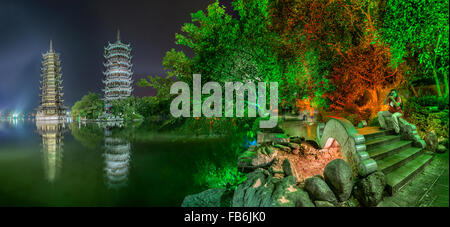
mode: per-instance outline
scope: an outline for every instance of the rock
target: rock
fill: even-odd
[[[186,196],[182,203],[181,207],[220,207],[221,205],[221,198],[224,193],[227,190],[223,189],[217,188],[215,189],[209,189],[205,191],[201,192],[197,194],[191,195]]]
[[[308,207],[313,207],[314,205],[309,197],[308,193],[303,190],[296,185],[296,178],[293,176],[288,176],[282,179],[278,179],[270,175],[268,171],[264,169],[258,169],[248,174],[246,181],[238,186],[234,193],[231,204],[232,207],[293,207],[297,206]]]
[[[341,202],[337,205],[340,207],[358,207],[358,203],[356,199],[352,198],[349,199],[349,200],[342,202]]]
[[[243,183],[238,186],[235,191],[233,197],[231,205],[233,207],[268,207],[272,206],[272,195],[276,185],[279,180],[272,177],[268,171],[260,168],[252,172],[247,175],[247,180]]]
[[[250,172],[256,170],[254,169],[262,168],[266,168],[270,166],[273,162],[274,159],[277,154],[277,151],[273,149],[265,147],[259,147],[252,149],[250,149],[243,153],[238,159],[238,167],[241,171],[246,172]]]
[[[279,144],[275,144],[274,147],[279,149],[285,152],[290,152],[291,150],[291,148],[290,147]]]
[[[285,134],[275,134],[275,137],[274,135],[273,141],[275,144],[286,143],[290,142],[289,136],[288,138]]]
[[[325,182],[325,181],[318,177],[310,177],[312,178],[308,178],[305,182],[305,189],[309,194],[314,201],[318,200],[321,201],[327,201],[332,203],[335,204],[337,203],[337,199],[333,192]]]
[[[300,137],[296,136],[297,137],[290,137],[290,142],[296,143],[297,144],[301,144],[301,142],[305,141],[305,138],[304,137]]]
[[[317,177],[323,180],[324,180],[324,177],[322,175],[319,174],[314,176],[315,177]]]
[[[385,176],[381,171],[377,171],[358,181],[354,190],[354,194],[357,199],[361,205],[366,206],[375,206],[381,201],[383,197],[383,193],[386,185],[386,180]]]
[[[257,144],[262,144],[270,142],[280,143],[281,142],[289,142],[289,138],[285,138],[287,137],[283,134],[281,134],[274,132],[258,132],[257,135]]]
[[[269,146],[265,146],[265,151],[264,149],[265,153],[265,154],[270,155],[272,155],[273,154],[275,150],[274,151],[273,147]]]
[[[296,207],[315,207],[314,203],[311,200],[307,192],[301,189],[299,189],[299,195],[298,199],[296,203]]]
[[[447,149],[444,145],[438,145],[437,150],[436,148],[436,153],[445,153]]]
[[[315,207],[334,207],[336,206],[331,203],[327,201],[316,201],[313,203],[317,206]]]
[[[292,149],[292,150],[299,149],[300,149],[300,147],[301,145],[297,143],[289,142],[285,143],[281,143],[281,145],[286,146]]]
[[[437,149],[439,144],[438,143],[438,138],[435,132],[434,131],[430,131],[432,132],[427,133],[424,139],[426,143],[426,149],[430,151],[435,152]]]
[[[282,164],[283,171],[286,176],[294,176],[296,180],[299,178],[296,170],[292,165],[289,159],[285,158]]]
[[[398,120],[400,129],[401,138],[405,140],[411,140],[413,141],[413,145],[418,147],[425,148],[426,146],[426,142],[420,138],[421,137],[417,134],[417,130],[416,126],[408,122],[403,118],[399,118]],[[391,118],[390,120],[386,120],[386,123],[391,122],[388,124],[393,124]]]
[[[279,159],[275,158],[272,164],[269,169],[269,171],[273,174],[283,174],[284,176],[284,170],[283,172],[282,164]]]
[[[296,185],[296,178],[292,176],[288,176],[283,179],[276,187],[275,191],[274,191],[272,200],[273,202],[272,206],[277,207],[293,207],[297,206],[306,207],[314,207],[314,205],[310,199],[308,193],[304,191]]]
[[[353,176],[352,169],[344,160],[340,159],[335,159],[327,164],[323,172],[325,181],[335,194],[340,202],[347,201],[351,194],[353,187]]]

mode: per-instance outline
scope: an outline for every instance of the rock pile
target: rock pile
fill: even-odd
[[[342,159],[334,159],[327,164],[322,174],[308,178],[304,181],[299,181],[298,168],[282,153],[298,154],[303,152],[302,144],[290,141],[282,142],[278,144],[267,144],[250,148],[238,159],[238,166],[240,170],[248,173],[246,181],[239,185],[233,193],[229,205],[233,207],[341,207],[368,206],[376,206],[382,199],[386,183],[385,177],[382,172],[375,172],[362,179],[355,179],[352,172],[352,168]],[[223,204],[222,199],[225,190],[217,189],[211,189],[198,194],[187,196],[183,202],[182,206],[215,206]]]

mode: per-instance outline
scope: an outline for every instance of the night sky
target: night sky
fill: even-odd
[[[88,0],[65,1],[57,0],[22,1],[18,0],[0,0],[0,112],[11,111],[31,111],[39,105],[39,85],[42,54],[49,49],[49,39],[53,40],[54,49],[61,54],[65,105],[70,107],[85,94],[90,91],[101,93],[103,76],[104,48],[108,41],[115,42],[117,29],[120,29],[122,42],[131,43],[132,47],[134,79],[135,83],[148,75],[165,75],[161,62],[166,52],[172,48],[185,51],[188,55],[192,53],[182,47],[175,44],[175,33],[180,33],[181,26],[185,23],[190,21],[190,14],[199,10],[205,10],[207,5],[215,0],[167,0],[163,1],[109,0],[100,1]],[[134,96],[153,95],[155,91],[148,88],[139,88],[135,86]]]

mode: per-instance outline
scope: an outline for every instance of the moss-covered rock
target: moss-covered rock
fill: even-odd
[[[305,189],[314,201],[318,200],[321,201],[327,201],[332,203],[335,204],[337,203],[337,199],[335,195],[331,189],[329,187],[324,180],[318,177],[310,177],[312,178],[308,178],[305,182]]]
[[[325,181],[335,194],[341,203],[342,202],[348,200],[351,194],[353,187],[353,176],[352,169],[344,160],[340,159],[335,159],[327,164],[324,170],[324,177]]]
[[[201,192],[197,194],[191,195],[186,196],[182,203],[181,207],[220,207],[221,205],[221,199],[226,190],[221,188],[218,188],[214,189],[209,189],[205,191]]]
[[[381,171],[377,171],[358,181],[354,190],[354,194],[357,199],[361,205],[369,207],[376,206],[382,199],[386,184],[386,180],[385,176]]]

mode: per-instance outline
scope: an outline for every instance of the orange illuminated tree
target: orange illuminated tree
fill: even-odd
[[[346,110],[358,115],[363,119],[369,119],[375,117],[377,112],[385,108],[382,103],[384,101],[384,97],[390,89],[397,87],[404,81],[403,73],[405,65],[401,64],[395,68],[392,65],[390,48],[378,37],[370,11],[370,7],[364,8],[358,5],[352,5],[353,8],[361,10],[365,18],[365,31],[362,36],[358,45],[356,45],[343,52],[339,62],[334,65],[332,73],[330,75],[331,80],[336,87],[335,91],[325,94],[332,101],[331,110]]]

